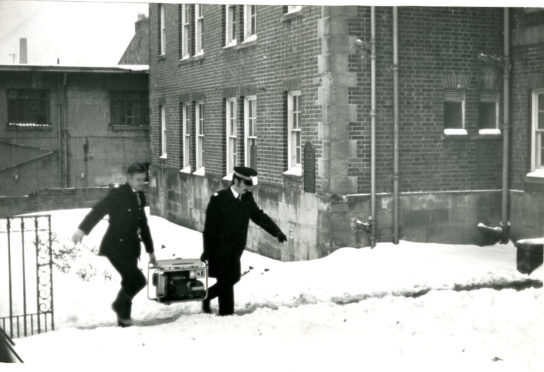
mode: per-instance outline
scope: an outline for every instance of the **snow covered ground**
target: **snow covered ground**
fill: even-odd
[[[399,245],[379,244],[375,250],[344,248],[318,261],[282,263],[246,251],[243,257],[243,271],[248,271],[236,288],[236,316],[225,318],[200,313],[200,303],[164,305],[147,300],[144,292],[135,299],[133,315],[137,326],[126,329],[117,328],[109,306],[118,288],[118,276],[105,259],[94,255],[107,223],[103,220],[85,240],[68,273],[55,272],[55,299],[57,331],[17,340],[17,349],[29,366],[38,364],[71,370],[76,366],[82,369],[121,363],[141,370],[145,367],[192,368],[238,370],[320,370],[338,369],[379,371],[383,370],[454,371],[465,369],[484,371],[543,371],[544,321],[540,315],[544,306],[543,289],[528,289],[523,291],[484,289],[454,292],[454,288],[497,286],[530,278],[543,279],[543,270],[539,269],[529,277],[515,271],[515,249],[511,244],[486,247],[442,245],[403,242]],[[195,258],[201,254],[201,234],[176,225],[158,217],[150,217],[150,223],[159,259],[172,257]],[[70,247],[69,238],[87,209],[53,212],[53,230],[57,235],[57,245]],[[147,267],[146,254],[142,258],[142,267]],[[88,274],[82,281],[82,272]]]

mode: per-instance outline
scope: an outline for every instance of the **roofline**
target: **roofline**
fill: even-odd
[[[73,66],[51,65],[38,65],[16,64],[7,64],[1,65],[0,63],[0,72],[24,72],[29,71],[52,72],[61,72],[84,73],[104,73],[149,74],[149,65],[126,65],[126,67],[110,66]]]

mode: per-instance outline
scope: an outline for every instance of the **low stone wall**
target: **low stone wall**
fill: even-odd
[[[511,236],[514,241],[519,239],[540,237],[544,237],[544,192],[540,191],[532,192],[524,191],[512,191],[510,196],[511,224]]]
[[[20,214],[51,210],[82,208],[92,207],[97,201],[104,197],[109,189],[108,187],[98,187],[96,188],[69,188],[65,189],[57,188],[46,189],[23,196],[0,196],[0,217],[8,217]]]
[[[365,231],[355,228],[357,218],[366,223],[370,212],[370,196],[365,194],[340,196],[308,193],[297,187],[281,187],[262,183],[256,191],[256,198],[261,208],[272,217],[289,237],[288,243],[281,245],[257,226],[250,224],[247,249],[270,257],[286,261],[311,259],[325,256],[341,247],[369,247],[369,236]],[[490,239],[479,232],[477,226],[479,222],[496,227],[500,222],[501,201],[501,190],[486,191],[428,192],[402,193],[400,199],[400,238],[409,241],[463,244],[490,244]],[[206,206],[213,192],[228,186],[229,182],[212,176],[198,176],[182,173],[175,169],[155,167],[150,192],[151,213],[162,216],[178,224],[201,231],[204,227]],[[378,241],[392,241],[392,195],[380,194],[377,199]]]

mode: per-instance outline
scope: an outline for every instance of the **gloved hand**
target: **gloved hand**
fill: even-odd
[[[279,242],[282,243],[283,243],[287,241],[287,237],[284,233],[280,231],[281,232],[278,232],[277,236],[276,236]]]

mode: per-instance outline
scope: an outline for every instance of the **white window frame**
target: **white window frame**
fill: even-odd
[[[287,14],[295,13],[300,11],[302,10],[302,6],[298,5],[289,5],[287,8]]]
[[[183,138],[182,137],[183,142],[182,147],[183,145],[183,167],[181,171],[186,173],[190,172],[191,168],[190,159],[190,143],[191,135],[190,130],[189,109],[189,105],[185,103],[182,103],[181,106],[182,134]]]
[[[245,97],[244,102],[244,162],[245,166],[251,166],[250,162],[249,151],[249,147],[248,147],[250,140],[254,140],[256,143],[257,137],[256,133],[257,125],[257,97],[254,95]],[[250,104],[254,102],[254,109],[252,113],[254,115],[250,117]],[[252,119],[253,121],[253,132],[250,136],[250,129]]]
[[[182,60],[190,58],[190,44],[189,46],[190,38],[189,40],[190,32],[190,17],[189,4],[181,4],[181,26],[182,48]]]
[[[244,5],[244,42],[253,41],[257,39],[257,5]],[[251,29],[252,17],[255,23],[255,28],[253,33],[251,33]],[[251,13],[252,8],[255,11],[253,15]]]
[[[495,128],[480,128],[478,132],[481,135],[500,135],[501,131],[499,127],[500,123],[500,100],[499,95],[497,92],[494,97],[484,96],[480,96],[479,103],[485,102],[486,103],[495,103]]]
[[[540,164],[541,155],[540,152],[542,147],[540,143],[544,138],[544,130],[538,128],[538,112],[539,114],[538,99],[539,95],[544,95],[544,89],[536,89],[532,91],[531,103],[532,101],[531,108],[531,171],[528,176],[544,178],[544,164]],[[539,136],[537,136],[537,133],[543,133]],[[541,137],[540,141],[538,137]]]
[[[196,172],[204,170],[204,139],[205,129],[204,131],[205,110],[204,101],[199,101],[195,103],[195,154],[196,162],[195,167],[198,171]]]
[[[225,6],[225,39],[226,37],[225,43],[225,47],[229,47],[237,44],[238,25],[237,18],[237,6],[230,4]],[[234,24],[234,37],[231,38],[231,30],[232,32],[231,25]],[[230,9],[233,9],[233,17],[230,13]]]
[[[159,43],[159,55],[164,57],[165,53],[166,42],[165,44],[166,35],[165,16],[164,4],[159,4],[159,23],[160,21],[159,30],[160,33],[159,38],[160,38]]]
[[[459,97],[451,98],[445,97],[443,102],[461,102],[461,109],[462,111],[461,116],[462,124],[461,128],[444,128],[444,135],[467,135],[468,133],[466,129],[466,92],[462,91],[453,93]]]
[[[162,159],[166,159],[167,157],[167,134],[166,113],[166,109],[165,105],[160,105],[159,108],[160,121],[161,137],[160,136],[161,141],[160,143],[161,149],[161,153],[160,158]]]
[[[238,161],[237,156],[237,149],[236,147],[238,138],[237,137],[238,122],[237,117],[237,113],[238,107],[236,98],[230,98],[226,100],[226,169],[226,179],[230,179],[232,175],[234,167]],[[234,141],[234,151],[231,145],[231,141]],[[233,128],[233,123],[234,121],[235,128]]]
[[[294,139],[296,132],[300,138],[302,134],[301,125],[301,91],[297,90],[298,91],[292,91],[288,93],[287,117],[288,135],[287,143],[288,149],[288,169],[287,173],[293,173],[291,174],[301,175],[302,171],[302,138],[299,139],[299,144],[298,148]],[[294,97],[297,97],[298,105],[297,107],[298,111],[294,111]],[[297,164],[296,153],[299,150],[299,161]],[[295,119],[294,121],[295,116],[297,122],[295,127]]]
[[[204,21],[202,9],[203,4],[195,4],[195,55],[200,55],[204,54],[203,41],[203,35]]]

